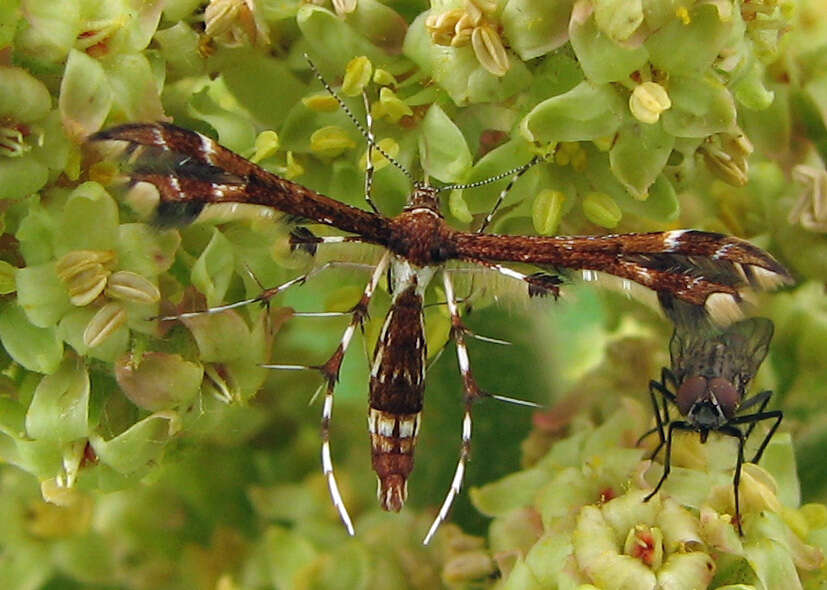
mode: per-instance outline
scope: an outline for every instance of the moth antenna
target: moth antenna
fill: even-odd
[[[440,191],[460,189],[471,189],[486,185],[500,180],[509,176],[513,176],[509,182],[500,193],[494,205],[477,231],[477,233],[483,233],[492,220],[497,211],[504,201],[508,193],[519,178],[532,167],[543,159],[539,156],[535,156],[528,162],[518,167],[513,168],[497,175],[473,183],[448,185],[439,189]]]
[[[543,409],[546,407],[541,404],[527,400],[489,393],[487,396],[500,401],[511,404],[521,406],[530,407],[538,409]]]
[[[363,89],[362,94],[366,115],[366,127],[368,135],[368,145],[366,153],[365,188],[365,198],[367,203],[376,214],[380,213],[372,199],[372,187],[374,178],[375,168],[372,158],[373,147],[375,143],[375,139],[372,130],[373,118],[371,113],[369,100],[365,91]]]
[[[415,184],[417,184],[415,177],[399,162],[389,154],[374,141],[372,134],[368,132],[344,101],[333,89],[322,76],[310,58],[305,52],[304,56],[316,78],[319,80],[327,92],[334,98],[345,113],[358,130],[366,139],[373,149],[375,149],[395,167],[401,171]]]
[[[304,370],[311,370],[316,369],[316,367],[304,365],[286,364],[271,364],[259,364],[258,366],[262,368],[277,370],[299,371]]]
[[[468,353],[464,338],[465,329],[461,320],[455,299],[453,286],[448,272],[443,272],[443,280],[446,297],[452,321],[453,332],[456,343],[457,356],[459,368],[462,375],[465,393],[465,408],[462,425],[462,444],[460,454],[450,487],[436,517],[422,543],[428,545],[441,524],[446,520],[455,499],[460,492],[462,485],[467,463],[470,457],[472,429],[472,409],[473,403],[485,395],[480,390],[473,375],[469,361]]]

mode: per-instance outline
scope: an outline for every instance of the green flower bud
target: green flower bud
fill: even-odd
[[[326,157],[335,157],[347,150],[357,146],[347,133],[337,126],[325,126],[314,131],[310,138],[310,147],[312,151],[321,156]]]
[[[622,217],[622,211],[613,198],[607,194],[603,193],[591,192],[585,196],[582,202],[582,206],[583,212],[588,220],[603,227],[610,228],[616,227]]]
[[[362,93],[371,79],[373,71],[373,66],[369,59],[365,56],[361,56],[352,59],[348,64],[346,68],[341,91],[346,96],[357,96]]]

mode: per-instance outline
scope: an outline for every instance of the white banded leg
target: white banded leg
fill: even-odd
[[[516,181],[532,167],[542,159],[538,156],[535,157],[525,165],[518,169],[507,185],[500,193],[497,200],[480,227],[477,231],[477,233],[483,233],[487,227],[491,222],[497,211],[504,201],[508,193],[512,188]]]
[[[329,261],[315,268],[304,274],[289,280],[277,286],[263,289],[262,292],[254,297],[232,303],[214,307],[201,311],[196,311],[186,312],[174,315],[161,317],[159,319],[164,321],[190,318],[202,315],[214,314],[259,302],[266,302],[278,294],[283,292],[293,286],[302,284],[314,276],[332,267],[348,267],[371,268],[371,265],[338,261]],[[308,313],[301,313],[295,315],[312,315]]]
[[[380,212],[372,200],[372,187],[374,178],[375,168],[372,160],[373,148],[375,140],[372,130],[373,119],[370,109],[370,103],[366,94],[363,90],[362,94],[366,115],[366,127],[368,144],[366,154],[365,186],[364,184],[365,198],[367,203],[375,213],[379,214]]]
[[[321,422],[321,457],[323,472],[326,479],[333,504],[346,528],[349,535],[355,535],[351,519],[342,499],[334,473],[330,450],[330,424],[332,416],[334,392],[344,354],[349,346],[356,329],[364,319],[371,298],[389,263],[390,253],[386,252],[376,267],[364,290],[360,300],[353,312],[352,318],[344,332],[337,348],[327,362],[319,368],[326,379],[326,385]]]
[[[525,274],[503,265],[481,262],[480,263],[505,276],[525,282],[528,286],[529,297],[551,295],[556,299],[559,295],[559,285],[562,284],[562,280],[554,274],[543,272],[539,272],[531,274]]]
[[[453,333],[455,341],[459,368],[463,379],[465,408],[462,424],[462,444],[458,462],[450,488],[437,515],[424,539],[422,544],[428,544],[431,540],[439,527],[445,520],[455,499],[461,490],[466,466],[470,456],[472,429],[472,417],[471,412],[473,403],[485,395],[479,390],[470,367],[469,357],[464,336],[464,327],[461,321],[456,302],[453,285],[447,272],[443,272],[443,280],[447,302],[451,316]]]

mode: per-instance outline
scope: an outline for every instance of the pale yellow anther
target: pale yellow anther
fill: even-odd
[[[475,28],[472,34],[472,46],[476,56],[482,66],[493,75],[498,76],[504,76],[507,72],[510,66],[509,59],[499,34],[494,29],[487,25],[483,25]]]
[[[160,300],[160,293],[158,289],[154,284],[144,277],[136,273],[129,271],[119,271],[112,274],[108,280],[105,291],[106,295],[112,298],[139,303],[149,304],[154,303]]]
[[[629,100],[629,104],[630,110],[635,118],[642,122],[649,124],[654,124],[659,120],[660,114],[671,107],[671,101],[665,89],[659,83],[648,81],[637,86],[632,93]]]
[[[127,314],[120,304],[112,302],[105,305],[93,316],[84,331],[83,336],[83,341],[86,346],[90,348],[96,347],[108,338],[113,333],[127,321]]]

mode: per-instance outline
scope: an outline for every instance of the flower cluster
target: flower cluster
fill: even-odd
[[[776,322],[772,383],[796,441],[805,497],[823,497],[827,321],[822,286],[827,281],[825,179],[827,72],[823,66],[827,25],[824,0],[566,0],[315,0],[309,1],[193,0],[16,0],[0,3],[0,500],[2,504],[0,586],[34,588],[67,585],[134,588],[457,587],[619,586],[747,583],[771,588],[780,575],[812,588],[825,578],[813,547],[827,548],[824,507],[799,504],[789,438],[779,437],[761,468],[744,470],[744,539],[731,532],[731,463],[714,463],[714,442],[674,452],[687,488],[670,485],[647,503],[641,501],[654,478],[630,443],[647,428],[640,410],[588,427],[591,408],[643,390],[663,338],[657,321],[629,302],[583,293],[569,307],[536,312],[530,323],[497,313],[472,315],[475,330],[515,338],[509,364],[481,363],[479,381],[494,390],[551,399],[616,348],[605,326],[658,343],[610,370],[625,382],[599,380],[582,387],[570,434],[547,450],[533,433],[534,466],[475,492],[478,509],[495,517],[487,542],[446,525],[429,551],[418,546],[432,516],[416,509],[438,504],[450,478],[459,438],[459,379],[452,363],[435,360],[452,333],[441,291],[427,293],[426,328],[431,369],[425,419],[408,514],[389,519],[375,510],[364,428],[365,367],[355,345],[342,370],[333,435],[342,492],[354,510],[359,538],[346,541],[318,470],[318,428],[306,402],[319,383],[315,375],[274,375],[259,366],[272,360],[313,364],[334,348],[342,332],[338,321],[292,318],[294,311],[347,311],[359,300],[361,261],[270,304],[164,322],[161,318],[251,297],[300,273],[310,262],[302,252],[292,252],[280,213],[251,208],[213,209],[188,228],[157,228],[151,218],[158,196],[145,185],[126,186],[112,156],[85,145],[87,135],[123,122],[168,121],[202,132],[267,169],[352,205],[364,206],[364,169],[375,167],[374,200],[383,213],[398,212],[410,190],[410,180],[373,149],[314,77],[303,55],[309,54],[363,123],[369,110],[378,147],[432,182],[471,183],[542,157],[512,189],[489,229],[501,233],[591,233],[693,227],[750,237],[792,268],[803,285],[772,300],[766,313]],[[471,480],[488,481],[511,468],[527,414],[479,413],[475,433]],[[477,227],[508,179],[478,189],[453,191],[444,202],[444,216],[458,228]],[[497,299],[476,276],[467,281],[476,311]],[[374,252],[319,249],[318,259],[372,260]],[[484,530],[461,497],[454,518],[468,531]],[[370,349],[381,328],[381,313],[365,320],[364,348]],[[374,304],[385,305],[390,297],[381,285]]]

